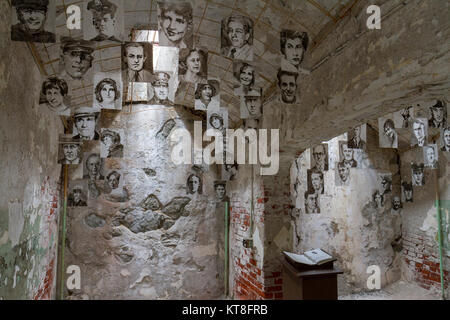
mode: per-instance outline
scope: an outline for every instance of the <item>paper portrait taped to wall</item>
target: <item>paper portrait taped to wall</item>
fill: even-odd
[[[348,142],[346,141],[339,141],[339,160],[346,165],[351,168],[356,168],[358,167],[358,163],[355,158],[355,150],[348,147]]]
[[[394,122],[391,118],[387,118],[383,117],[378,119],[379,133],[379,147],[382,148],[398,148],[398,132],[397,134],[395,127]]]
[[[208,110],[207,113],[207,129],[215,129],[221,131],[219,132],[224,132],[224,130],[228,128],[228,110],[225,108],[221,108],[217,110]]]
[[[87,179],[92,181],[99,180],[104,180],[104,159],[101,158],[100,153],[96,152],[85,152],[83,159],[83,179]]]
[[[407,106],[398,111],[393,113],[393,117],[392,117],[396,129],[408,129],[411,127],[414,115],[415,115],[415,110],[414,106],[410,105],[412,106]]]
[[[189,195],[202,194],[203,192],[203,178],[201,174],[199,173],[191,173],[187,176],[186,183],[186,193]]]
[[[157,105],[172,106],[174,105],[173,98],[175,93],[173,87],[175,84],[172,80],[174,76],[171,72],[163,71],[155,71],[154,78],[151,84],[153,90],[152,94],[152,98],[148,102],[148,104],[153,105]]]
[[[197,83],[206,83],[208,76],[208,67],[207,63],[208,59],[208,50],[204,48],[197,47],[192,49],[181,49],[179,52],[179,58],[178,73],[180,82]]]
[[[424,163],[416,163],[412,162],[411,165],[411,166],[412,186],[421,186],[425,185],[425,180]]]
[[[165,46],[176,47],[182,49],[188,48],[189,49],[193,47],[193,10],[190,2],[158,1],[157,4],[157,13],[159,37],[159,41],[160,45]]]
[[[450,152],[450,125],[449,125],[444,128],[441,129],[440,136],[441,146],[440,150],[443,152]]]
[[[240,99],[240,113],[241,119],[259,119],[262,115],[262,99],[261,95],[257,96],[241,96]]]
[[[71,100],[69,94],[69,86],[66,80],[59,78],[56,76],[51,76],[44,79],[42,83],[39,99],[40,108],[47,108],[51,111],[58,115],[67,117],[71,115]]]
[[[436,100],[432,100],[432,101],[433,102],[429,103],[428,111],[429,109],[428,128],[430,128],[441,129],[446,127],[448,123],[448,103],[443,99]]]
[[[107,73],[100,72],[94,73],[93,90],[93,95],[94,107],[98,109],[103,109],[122,110],[122,93],[123,91],[122,86],[121,75],[120,71],[105,72]]]
[[[338,186],[349,186],[350,184],[350,167],[343,162],[342,161],[340,162],[336,162],[335,169],[335,185]]]
[[[308,191],[313,192],[319,194],[324,194],[324,173],[321,171],[314,169],[307,169],[307,179]]]
[[[220,84],[218,80],[214,79],[208,79],[206,83],[196,83],[195,86],[194,100],[195,102],[195,110],[200,110],[204,111],[209,110],[220,110]]]
[[[417,145],[421,147],[422,147],[427,143],[428,131],[428,119],[424,118],[414,118],[411,127],[411,146],[413,146]]]
[[[347,135],[348,139],[348,147],[352,149],[357,149],[366,150],[367,140],[367,129],[366,124],[362,124],[362,125],[354,127],[353,129],[349,131]]]
[[[384,195],[392,192],[392,174],[390,173],[378,173],[377,178],[377,182],[379,187],[378,189],[382,195]]]
[[[12,0],[13,9],[12,9],[11,32],[11,40],[16,41],[23,41],[41,43],[56,43],[56,38],[55,32],[56,28],[55,22],[56,10],[56,5],[55,0]]]
[[[437,169],[438,167],[438,148],[436,144],[428,144],[422,148],[423,152],[424,164],[425,168],[430,169]]]
[[[123,191],[124,184],[124,180],[123,171],[119,169],[111,169],[105,171],[105,175],[103,191],[106,194],[113,194],[122,195]]]
[[[92,79],[92,69],[94,58],[94,44],[93,42],[62,36],[60,40],[60,72],[59,77],[69,81],[73,80],[78,81],[86,80],[91,83]]]
[[[125,42],[122,46],[122,80],[128,87],[130,82],[151,82],[153,79],[153,48],[152,44],[148,43],[140,42]]]
[[[285,71],[280,68],[277,74],[277,79],[278,95],[277,102],[285,104],[293,104],[298,103],[299,99],[298,84],[298,78],[299,74],[294,72]]]
[[[321,172],[326,171],[328,171],[329,166],[328,163],[329,160],[328,155],[328,144],[324,143],[322,144],[316,145],[315,147],[311,148],[310,157],[310,159],[311,169],[316,170]]]
[[[83,39],[97,42],[106,41],[121,42],[124,38],[124,0],[89,0],[84,2],[83,11]]]
[[[309,38],[307,33],[293,30],[283,29],[280,33],[280,42],[281,64],[281,70],[288,71],[306,75],[310,74],[310,71],[305,69],[300,66],[304,58],[309,42]]]
[[[214,181],[215,198],[217,202],[225,202],[229,201],[229,198],[227,194],[226,185],[226,181],[222,180],[217,180],[219,181]]]
[[[404,181],[403,180],[401,184],[402,194],[402,202],[404,203],[413,202],[413,186],[411,182]]]
[[[88,193],[87,180],[71,180],[68,184],[68,195],[67,206],[70,207],[85,207],[88,205],[87,201],[88,197]]]
[[[101,128],[101,137],[100,139],[101,143],[100,148],[100,152],[101,158],[123,158],[124,146],[124,129]]]
[[[253,25],[253,20],[246,16],[238,14],[232,14],[221,21],[221,54],[226,57],[239,60],[248,61],[253,61],[253,36],[254,30]]]
[[[309,190],[304,193],[305,201],[305,213],[309,214],[313,214],[320,213],[320,209],[319,194],[311,190]]]
[[[234,90],[234,94],[238,96],[242,96],[246,95],[251,96],[261,96],[261,88],[256,87],[257,73],[255,65],[248,62],[242,61],[234,61],[233,64]]]
[[[76,165],[80,164],[82,160],[83,155],[82,148],[82,141],[73,139],[70,134],[60,134],[59,138],[58,159],[58,164]]]
[[[98,125],[100,114],[100,110],[92,107],[83,106],[74,109],[73,116],[73,138],[79,140],[99,140],[100,137]]]

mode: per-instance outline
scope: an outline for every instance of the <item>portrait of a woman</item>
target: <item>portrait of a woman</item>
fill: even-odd
[[[40,96],[39,105],[45,105],[52,111],[59,115],[70,116],[70,111],[68,93],[68,86],[66,81],[55,77],[49,77],[43,82]]]
[[[188,49],[180,51],[179,72],[179,77],[180,81],[184,82],[195,83],[206,83],[207,75],[207,56],[208,54],[206,50],[196,48],[188,51]]]
[[[95,87],[95,107],[99,109],[115,109],[120,110],[121,108],[120,91],[118,86],[115,80],[110,78],[105,78],[99,81]]]
[[[246,95],[249,96],[259,96],[260,92],[259,88],[255,88],[255,68],[251,65],[247,63],[243,62],[239,62],[234,64],[234,76],[237,80],[239,84],[234,87],[234,91],[235,95],[242,96]]]

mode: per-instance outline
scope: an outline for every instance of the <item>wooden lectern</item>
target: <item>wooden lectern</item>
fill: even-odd
[[[318,265],[309,265],[297,262],[286,256],[282,262],[283,266],[283,299],[288,300],[337,300],[338,296],[337,279],[337,275],[344,273],[341,271],[333,268],[333,264],[337,259]]]

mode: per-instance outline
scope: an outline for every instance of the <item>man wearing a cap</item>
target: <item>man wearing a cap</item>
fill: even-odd
[[[169,84],[170,76],[168,73],[164,72],[156,72],[154,82],[153,80],[152,85],[154,89],[154,94],[153,98],[149,101],[149,104],[154,104],[171,106],[174,104],[168,99],[169,89]]]
[[[99,113],[94,111],[96,109],[89,107],[81,107],[76,109],[74,113],[74,125],[78,133],[77,135],[73,136],[73,139],[82,140],[99,140],[100,134],[95,130]]]
[[[62,146],[63,157],[57,162],[60,164],[78,164],[80,163],[81,153],[81,142],[70,139],[61,138],[60,143]]]
[[[443,128],[446,126],[447,114],[447,110],[446,106],[444,102],[436,99],[436,103],[430,107],[430,112],[431,116],[429,120],[428,121],[428,126],[431,128]]]
[[[82,198],[86,198],[85,197],[82,186],[78,185],[77,185],[72,188],[72,190],[68,196],[68,200],[67,207],[83,206],[87,206],[87,202]]]
[[[104,129],[102,132],[101,140],[104,148],[105,148],[107,154],[106,158],[122,158],[123,156],[123,144],[119,143],[121,142],[120,134],[117,132],[113,131],[109,129]]]
[[[93,18],[93,23],[98,35],[90,41],[103,41],[107,40],[120,42],[121,41],[114,36],[115,31],[116,19],[117,5],[107,0],[92,0],[87,4],[87,9],[92,12]]]
[[[56,39],[55,34],[44,30],[49,2],[49,0],[13,0],[12,4],[16,9],[17,15],[19,22],[18,24],[12,26],[11,33],[11,39],[15,41],[24,41],[48,43],[55,43]]]
[[[153,77],[152,73],[144,69],[144,64],[148,58],[146,52],[144,43],[133,42],[129,42],[124,44],[122,48],[123,56],[123,72],[122,77],[123,81],[128,82],[151,82]]]
[[[91,42],[83,40],[76,40],[72,38],[68,37],[61,37],[61,62],[64,68],[61,73],[61,77],[66,78],[67,74],[72,79],[81,79],[92,66],[92,63],[94,58],[92,54],[94,50]]]

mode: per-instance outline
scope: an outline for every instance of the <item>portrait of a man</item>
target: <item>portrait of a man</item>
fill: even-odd
[[[407,107],[402,109],[394,114],[394,118],[398,118],[399,120],[396,124],[396,128],[410,128],[411,125],[413,120],[414,108],[413,106],[409,106]]]
[[[339,141],[340,153],[340,159],[344,164],[350,168],[356,168],[358,164],[357,165],[357,161],[354,158],[354,150],[348,147],[348,143],[345,141]]]
[[[152,51],[152,46],[150,43],[132,42],[127,42],[122,45],[122,80],[127,84],[130,82],[152,82],[153,78]]]
[[[311,169],[314,170],[322,172],[327,171],[328,171],[328,144],[319,144],[311,149]]]
[[[398,148],[398,135],[395,129],[394,121],[392,119],[380,118],[379,119],[379,147],[382,148]]]
[[[363,124],[363,125],[355,127],[351,130],[348,133],[348,147],[352,149],[358,149],[365,150],[366,148],[366,124]]]
[[[171,75],[166,72],[159,71],[155,73],[154,80],[152,81],[153,91],[154,89],[154,94],[152,98],[149,102],[149,104],[158,105],[173,106],[173,102],[169,98],[169,92],[172,90],[169,86]]]
[[[241,119],[256,119],[261,117],[262,113],[262,108],[261,97],[260,95],[258,96],[242,96],[241,98],[240,111]]]
[[[430,117],[428,121],[428,127],[431,128],[443,128],[446,126],[447,122],[447,107],[445,102],[444,101],[436,100],[434,104],[429,108],[430,110]]]
[[[428,129],[427,125],[428,125],[427,119],[425,118],[416,118],[415,120],[414,118],[412,125],[411,146],[417,145],[421,147],[425,146]]]
[[[278,87],[280,91],[279,101],[283,103],[289,104],[293,104],[297,102],[298,98],[297,97],[297,83],[298,73],[295,73],[279,69],[277,76],[277,81]]]
[[[400,213],[402,206],[402,205],[399,195],[398,197],[397,195],[393,197],[392,202],[392,208],[391,212],[395,214],[396,214]]]
[[[123,158],[123,150],[124,146],[121,142],[121,136],[123,136],[123,130],[102,129],[101,134],[101,158]]]
[[[83,15],[87,18],[84,20],[84,39],[92,41],[111,41],[120,42],[122,37],[122,31],[123,25],[122,20],[123,14],[121,5],[122,1],[112,0],[92,0],[87,3],[85,14]]]
[[[96,128],[98,120],[99,114],[96,109],[89,107],[79,107],[74,112],[74,121],[73,134],[74,134],[73,138],[79,140],[99,140],[100,136]]]
[[[186,189],[188,194],[202,194],[202,185],[203,185],[201,176],[197,174],[193,173],[188,176],[186,184]]]
[[[404,181],[403,183],[402,181],[402,192],[403,202],[413,202],[413,187],[411,182],[408,182],[410,183]]]
[[[159,41],[159,45],[166,46],[177,47],[181,49],[192,48],[193,44],[193,12],[191,4],[187,2],[172,3],[168,2],[158,2],[158,19]]]
[[[253,61],[253,22],[249,17],[241,15],[232,15],[222,20],[221,37],[221,54],[226,57],[246,61]]]
[[[378,177],[380,187],[379,190],[382,195],[384,195],[391,192],[392,190],[392,175],[390,174],[379,174]]]
[[[122,89],[121,76],[120,72],[108,73],[99,73],[94,74],[94,107],[98,109],[107,109],[122,110],[122,100],[121,95]]]
[[[117,170],[113,170],[106,175],[105,182],[105,188],[104,186],[105,193],[109,194],[110,193],[118,189],[121,183],[121,177],[122,175]]]
[[[435,144],[430,144],[423,147],[424,166],[429,169],[437,169],[438,167],[438,158],[437,145]]]
[[[300,67],[300,65],[302,62],[309,43],[309,38],[306,32],[302,32],[290,30],[282,30],[280,33],[280,50],[282,55],[281,64],[281,70],[288,71],[296,73],[310,74],[310,72]]]
[[[68,207],[86,207],[87,205],[87,184],[85,180],[71,180],[73,181],[69,181],[69,190],[67,204]]]
[[[234,164],[223,164],[222,167],[222,179],[228,181],[228,180],[232,181],[236,179],[236,177],[238,170],[238,164],[236,163],[232,163]]]
[[[216,198],[217,202],[225,202],[229,201],[229,197],[226,194],[226,181],[215,181],[214,184],[214,189],[216,194]]]
[[[319,194],[324,194],[324,179],[323,172],[315,170],[309,169],[307,171],[307,177],[308,191],[313,192]]]
[[[70,99],[68,96],[69,87],[66,81],[57,77],[51,76],[43,82],[40,94],[39,104],[46,107],[53,112],[59,115],[66,116],[70,116],[71,111],[70,106]]]
[[[88,155],[87,156],[84,163],[83,174],[83,179],[88,179],[92,181],[97,180],[104,180],[104,177],[102,173],[103,169],[103,161],[98,153],[92,153]]]
[[[207,80],[207,83],[197,83],[195,91],[195,110],[200,110],[204,111],[208,110],[218,110],[220,107],[220,92],[219,81],[211,79],[212,80]]]
[[[349,186],[350,184],[350,167],[346,165],[341,161],[336,163],[335,172],[335,182],[336,186]]]
[[[82,155],[82,142],[78,140],[73,140],[71,136],[62,134],[59,139],[59,150],[58,163],[61,164],[76,165],[81,163]]]
[[[441,151],[446,152],[450,152],[450,126],[444,127],[446,128],[441,129],[442,144]]]
[[[312,191],[306,191],[304,195],[305,195],[305,213],[310,214],[315,214],[320,213],[319,200],[319,198],[318,193],[316,193]]]
[[[55,30],[55,5],[48,0],[12,0],[12,5],[15,10],[12,21],[11,32],[11,40],[16,41],[23,41],[45,43],[56,43]]]
[[[88,41],[82,40],[76,40],[69,37],[64,37],[64,35],[61,39],[61,58],[60,56],[61,70],[60,77],[65,78],[76,80],[81,80],[86,75],[89,70],[91,70],[94,58],[93,54],[94,50],[93,43]]]
[[[412,185],[415,186],[421,186],[425,185],[424,166],[424,164],[422,163],[418,164],[414,163],[411,163],[412,177]]]

